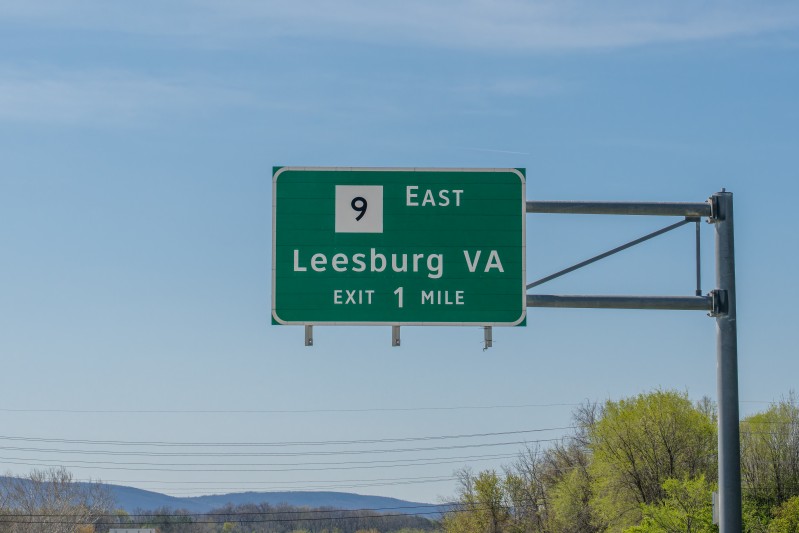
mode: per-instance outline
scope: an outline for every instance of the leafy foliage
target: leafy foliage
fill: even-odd
[[[458,473],[460,485],[459,503],[457,509],[445,517],[444,526],[447,531],[453,533],[467,533],[471,532],[492,533],[498,533],[506,530],[510,517],[510,511],[506,500],[507,494],[507,485],[503,485],[498,475],[492,470],[484,471],[475,476],[468,470],[463,470]]]
[[[774,510],[774,520],[768,525],[768,533],[796,533],[799,529],[799,497],[794,497],[785,501],[778,507]]]
[[[716,442],[715,428],[710,418],[694,407],[686,395],[672,391],[657,391],[616,402],[608,401],[603,408],[602,415],[590,433],[590,447],[593,453],[591,468],[594,484],[592,504],[610,526],[610,531],[617,531],[640,522],[642,505],[658,504],[668,496],[664,485],[668,479],[683,479],[703,476],[716,479],[716,461],[714,453]]]
[[[475,475],[468,471],[460,472],[461,485],[455,510],[443,519],[444,533],[596,533],[615,532],[656,533],[684,531],[707,533],[718,531],[712,523],[712,490],[717,478],[716,453],[716,408],[709,399],[703,398],[695,407],[685,393],[659,390],[599,405],[586,403],[574,412],[575,432],[549,449],[524,449],[516,462],[505,469],[503,477],[490,470]],[[767,533],[765,529],[755,530],[757,513],[750,513],[747,523],[752,533]]]
[[[741,425],[742,475],[743,489],[747,498],[752,504],[760,509],[760,513],[767,515],[771,509],[794,497],[799,495],[799,410],[794,395],[790,394],[788,398],[770,407],[766,412],[747,417]]]
[[[684,393],[660,390],[600,405],[586,403],[574,411],[575,432],[547,449],[527,448],[501,472],[487,470],[475,474],[466,468],[458,472],[459,486],[457,501],[439,523],[419,516],[265,504],[229,505],[202,516],[168,509],[138,511],[133,515],[113,510],[110,494],[99,484],[73,482],[71,474],[63,469],[35,471],[27,478],[0,478],[0,533],[88,533],[105,531],[110,527],[153,527],[161,533],[424,533],[443,529],[445,533],[716,533],[717,527],[712,524],[711,494],[716,481],[716,408],[706,397],[694,407]],[[788,398],[741,422],[744,527],[747,533],[799,533],[799,408],[792,393]]]
[[[686,478],[682,480],[670,479],[663,483],[665,496],[659,503],[642,505],[642,512],[643,518],[640,524],[627,529],[624,533],[715,533],[719,528],[712,523],[712,494],[713,488],[702,475],[694,479]]]

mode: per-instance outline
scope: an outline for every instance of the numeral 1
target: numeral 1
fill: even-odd
[[[398,296],[398,307],[401,308],[403,307],[403,287],[398,287],[394,292],[394,294]]]

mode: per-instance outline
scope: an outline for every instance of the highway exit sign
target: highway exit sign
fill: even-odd
[[[466,325],[507,326],[524,325],[526,315],[525,260],[525,169],[312,168],[304,167],[275,167],[273,174],[273,206],[272,317],[275,324],[426,325]]]

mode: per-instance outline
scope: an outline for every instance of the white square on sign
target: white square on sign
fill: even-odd
[[[351,185],[336,185],[335,192],[335,233],[383,233],[383,186]]]

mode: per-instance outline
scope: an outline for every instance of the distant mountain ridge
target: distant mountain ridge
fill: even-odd
[[[286,504],[298,507],[309,507],[313,508],[326,507],[345,510],[366,509],[396,513],[413,514],[439,510],[428,503],[414,502],[393,498],[342,492],[289,491],[281,492],[249,492],[189,497],[177,497],[130,487],[105,484],[115,499],[117,507],[130,513],[139,510],[153,510],[158,508],[181,509],[194,513],[206,513],[229,504],[234,506],[246,504],[256,504],[267,503],[271,505]]]
[[[114,499],[116,508],[131,513],[138,511],[150,511],[158,509],[185,510],[191,513],[206,513],[229,504],[235,506],[246,504],[258,504],[267,503],[271,505],[285,504],[297,507],[308,507],[313,508],[326,507],[345,510],[361,509],[395,513],[410,514],[425,513],[443,510],[428,503],[413,502],[389,497],[363,495],[345,492],[321,491],[246,492],[190,497],[176,497],[151,491],[119,485],[99,483],[108,490]],[[77,485],[87,485],[78,481]]]

